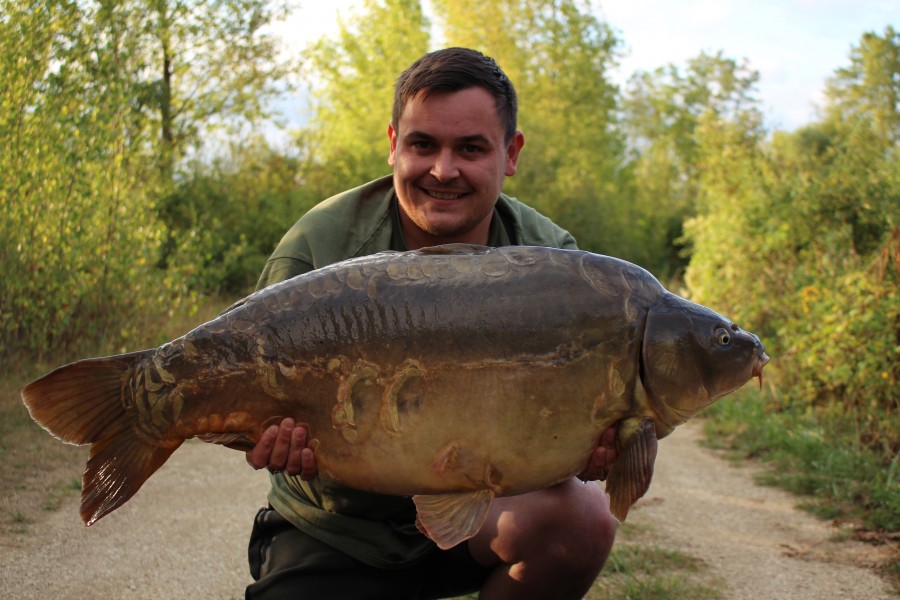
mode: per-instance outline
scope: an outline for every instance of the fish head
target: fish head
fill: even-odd
[[[710,309],[667,292],[648,312],[642,346],[641,377],[651,408],[669,429],[679,425],[716,400],[742,386],[756,376],[762,386],[762,370],[769,359],[759,338],[755,335],[742,329],[725,317]]]

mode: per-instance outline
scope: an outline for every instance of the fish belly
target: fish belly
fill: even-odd
[[[320,412],[319,419],[307,419],[320,471],[347,486],[386,494],[405,495],[491,489],[496,495],[511,495],[553,485],[583,470],[603,431],[623,413],[627,403],[597,377],[599,357],[587,355],[566,363],[510,363],[476,366],[406,364],[400,377],[377,377],[375,370],[340,388],[333,403]]]

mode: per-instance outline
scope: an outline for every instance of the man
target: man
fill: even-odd
[[[473,538],[451,550],[441,551],[415,528],[415,511],[411,499],[372,494],[345,488],[317,473],[313,451],[306,447],[307,431],[288,419],[268,430],[246,458],[252,466],[271,470],[270,507],[257,514],[250,545],[251,572],[257,581],[247,588],[247,598],[442,598],[480,590],[480,598],[580,598],[587,592],[610,552],[617,527],[600,487],[574,479],[544,490],[494,500],[484,526]],[[505,177],[514,175],[525,137],[516,128],[517,100],[512,84],[494,61],[473,50],[453,48],[424,55],[398,78],[392,118],[388,128],[393,174],[327,200],[302,217],[281,241],[266,266],[259,283],[261,287],[340,260],[386,250],[407,250],[453,242],[487,245],[539,245],[575,248],[575,239],[544,216],[500,192]],[[599,480],[615,459],[614,429],[608,430],[579,477]]]

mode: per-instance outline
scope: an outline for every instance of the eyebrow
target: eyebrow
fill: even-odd
[[[475,134],[471,135],[463,136],[454,139],[454,141],[458,143],[475,143],[490,144],[491,142],[487,137],[481,134]],[[437,138],[423,131],[414,130],[409,132],[403,136],[406,139],[418,139],[433,140]]]

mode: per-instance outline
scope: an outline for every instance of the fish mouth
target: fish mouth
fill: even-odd
[[[764,350],[760,349],[760,352],[754,365],[752,372],[752,377],[757,377],[759,381],[759,388],[762,389],[763,383],[763,369],[770,359]]]

